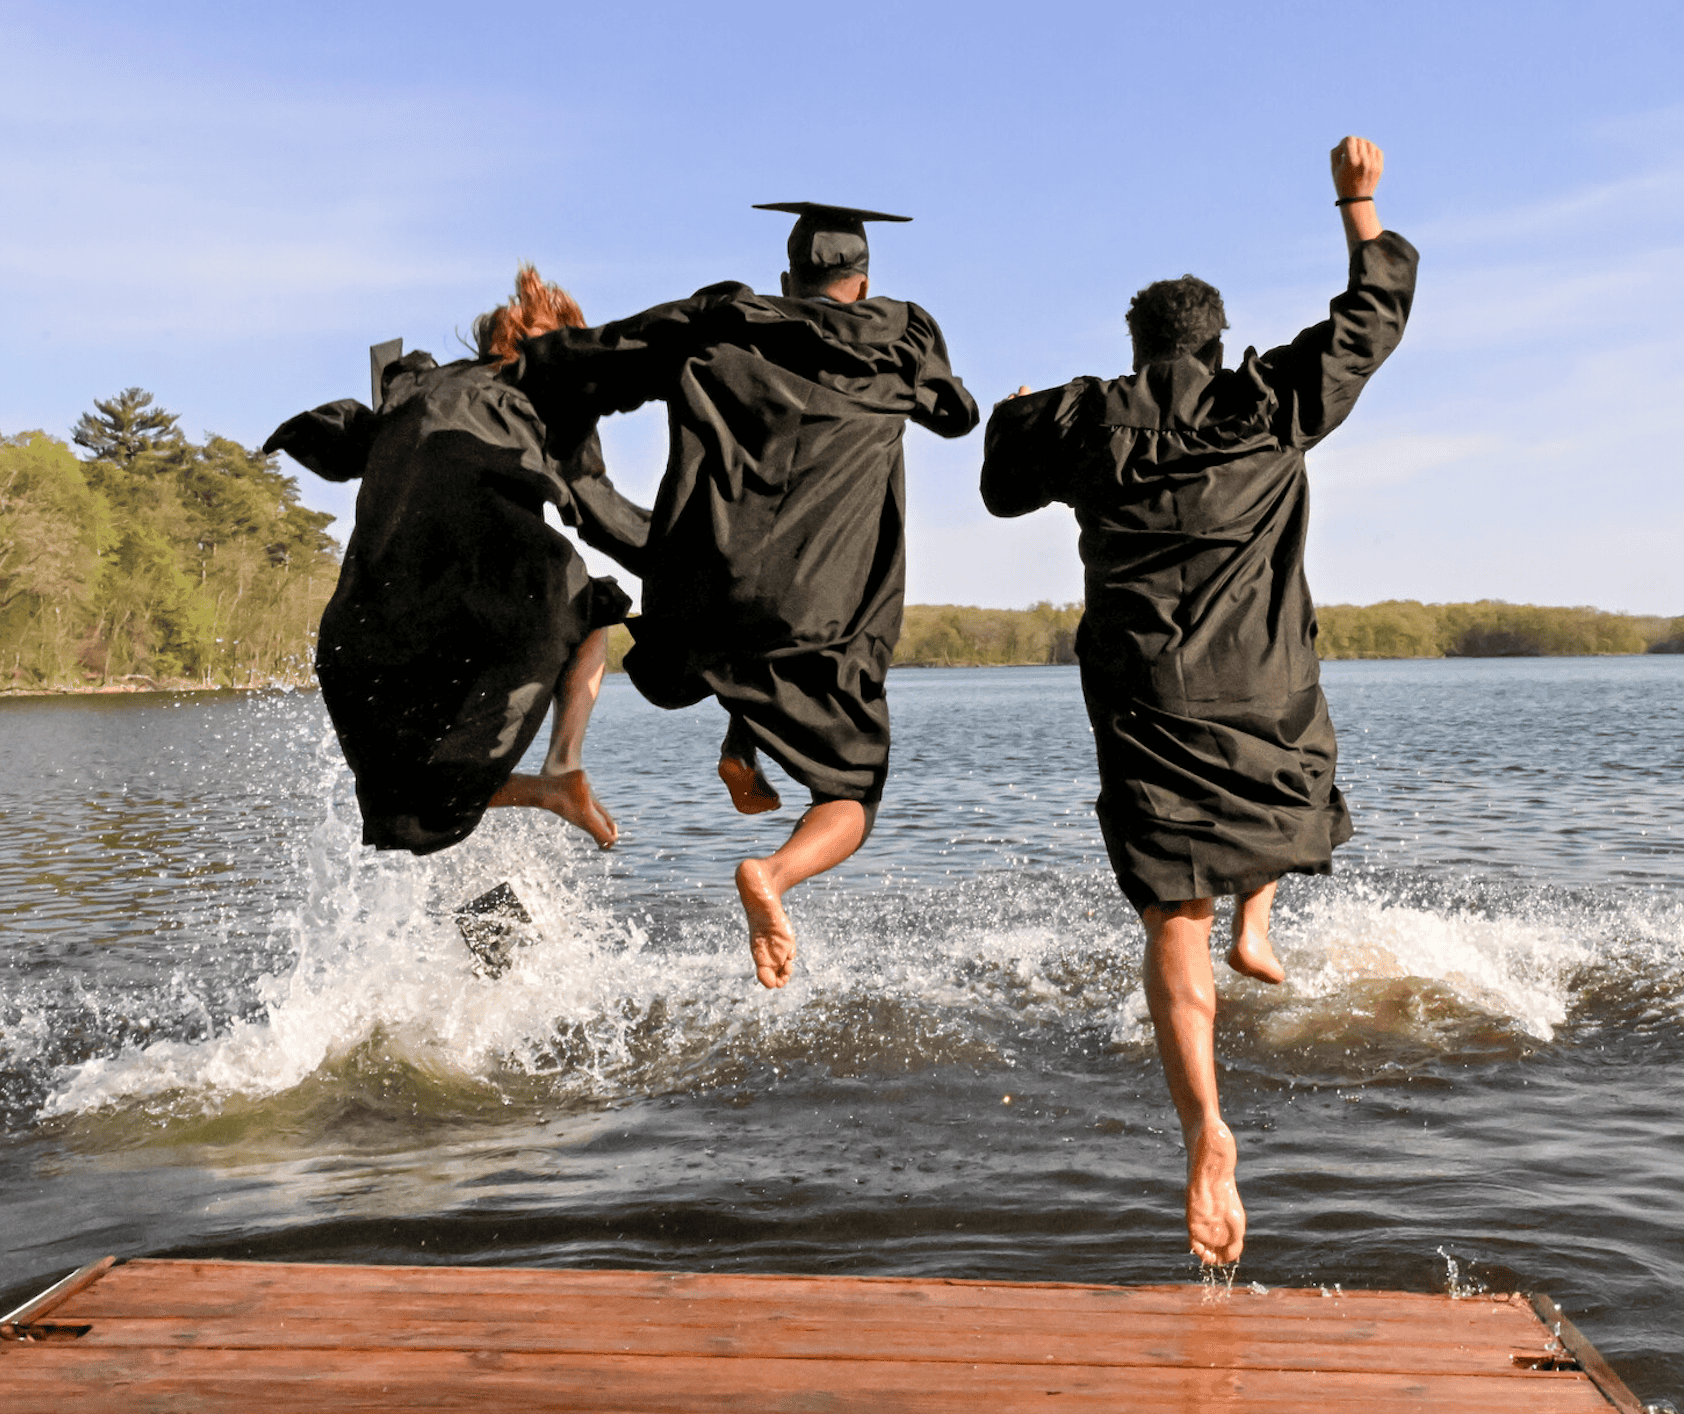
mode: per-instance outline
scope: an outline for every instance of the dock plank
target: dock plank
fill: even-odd
[[[537,1303],[576,1300],[599,1306],[615,1300],[729,1302],[748,1310],[758,1303],[811,1311],[836,1307],[894,1308],[898,1320],[920,1307],[1036,1313],[1054,1309],[1129,1318],[1151,1315],[1220,1314],[1262,1300],[1276,1316],[1420,1322],[1439,1330],[1452,1321],[1522,1333],[1538,1327],[1527,1300],[1507,1295],[1449,1302],[1409,1293],[1364,1291],[1359,1297],[1324,1294],[1320,1289],[1274,1288],[1260,1293],[1242,1285],[1230,1292],[1189,1284],[1129,1287],[1055,1283],[1008,1283],[971,1280],[865,1277],[850,1278],[488,1268],[361,1268],[322,1264],[172,1263],[138,1260],[126,1264],[74,1299],[78,1318],[153,1314],[157,1309],[157,1283],[165,1279],[180,1286],[171,1294],[171,1311],[206,1316],[268,1310],[325,1310],[340,1302],[354,1310],[376,1296],[385,1310],[395,1298],[441,1309],[438,1302],[456,1297],[460,1311],[537,1310]]]
[[[1329,1339],[1325,1332],[1238,1323],[1223,1328],[1159,1325],[1141,1331],[1028,1331],[945,1323],[909,1328],[873,1323],[828,1324],[797,1320],[735,1321],[723,1312],[716,1320],[613,1325],[434,1318],[383,1313],[377,1326],[362,1318],[326,1319],[294,1316],[282,1322],[239,1320],[209,1323],[171,1318],[128,1318],[100,1323],[79,1343],[83,1348],[424,1350],[495,1349],[522,1353],[664,1355],[752,1359],[774,1352],[779,1359],[882,1359],[953,1363],[1000,1363],[1371,1371],[1430,1368],[1442,1372],[1524,1378],[1512,1355],[1547,1355],[1548,1341],[1542,1329],[1526,1342],[1455,1344],[1401,1341],[1371,1330],[1354,1339]]]
[[[1324,1410],[1329,1414],[1418,1409],[1444,1414],[1605,1414],[1611,1403],[1580,1369],[1531,1368],[1558,1348],[1528,1299],[1237,1287],[1232,1293],[1195,1286],[1108,1287],[1089,1284],[476,1268],[390,1268],[143,1259],[120,1265],[54,1305],[35,1342],[0,1342],[6,1411],[234,1411],[259,1402],[265,1412],[514,1409],[541,1411],[809,1410],[973,1414],[979,1409]]]
[[[141,1414],[240,1408],[258,1400],[267,1414],[297,1411],[511,1409],[599,1414],[669,1414],[673,1411],[812,1410],[921,1414],[1009,1414],[1026,1409],[1334,1411],[1429,1411],[1440,1414],[1604,1414],[1609,1406],[1585,1382],[1560,1373],[1538,1374],[1523,1382],[1417,1372],[1366,1375],[1332,1372],[1144,1369],[1119,1373],[1090,1365],[1040,1368],[996,1364],[941,1366],[939,1381],[922,1361],[736,1361],[672,1357],[653,1362],[632,1357],[538,1357],[498,1352],[344,1352],[325,1360],[321,1351],[147,1351],[118,1363],[64,1346],[46,1346],[42,1366],[56,1367],[57,1379],[14,1378],[10,1361],[5,1366],[10,1414],[107,1414],[115,1407]]]

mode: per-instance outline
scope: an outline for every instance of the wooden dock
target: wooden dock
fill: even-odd
[[[239,1262],[106,1259],[75,1274],[0,1321],[0,1406],[12,1414],[377,1411],[846,1411],[990,1414],[1021,1410],[1254,1411],[1468,1414],[1642,1414],[1642,1406],[1546,1298],[1245,1288],[1224,1292],[1193,1285],[1134,1287],[946,1280],[436,1267],[372,1267]]]

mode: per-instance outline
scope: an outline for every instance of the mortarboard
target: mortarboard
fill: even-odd
[[[868,273],[869,251],[863,224],[869,221],[909,222],[912,218],[866,210],[808,202],[756,204],[755,209],[777,211],[796,215],[798,219],[789,237],[787,248],[791,273],[806,275]]]

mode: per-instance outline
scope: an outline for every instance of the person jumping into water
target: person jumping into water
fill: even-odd
[[[1229,966],[1268,984],[1285,979],[1268,939],[1275,884],[1285,873],[1329,874],[1333,849],[1352,834],[1346,804],[1334,781],[1336,742],[1319,682],[1315,615],[1303,569],[1309,493],[1303,454],[1345,420],[1367,380],[1400,342],[1413,294],[1418,254],[1404,238],[1381,228],[1373,202],[1384,159],[1372,142],[1349,136],[1331,151],[1332,176],[1349,252],[1348,288],[1331,302],[1329,318],[1263,356],[1249,348],[1237,370],[1221,367],[1225,315],[1218,291],[1191,275],[1141,289],[1128,310],[1135,373],[1109,381],[1087,377],[1040,393],[1024,388],[995,408],[987,427],[981,494],[993,515],[1020,516],[1057,500],[1073,506],[1080,527],[1087,599],[1076,645],[1102,785],[1096,809],[1115,876],[1146,927],[1144,982],[1159,1052],[1187,1147],[1186,1223],[1193,1252],[1207,1265],[1238,1260],[1247,1223],[1236,1185],[1237,1145],[1219,1110],[1213,1034],[1216,1003],[1209,944],[1216,897],[1235,897]]]
[[[427,353],[413,352],[384,369],[377,411],[348,399],[290,418],[265,443],[331,481],[361,479],[355,520],[336,589],[322,616],[315,661],[323,698],[356,781],[365,844],[426,854],[463,840],[491,806],[539,806],[586,831],[603,850],[615,843],[618,829],[589,786],[580,751],[606,663],[606,626],[624,620],[631,602],[611,578],[592,578],[566,537],[543,520],[546,501],[591,544],[638,571],[650,513],[620,497],[606,477],[594,430],[565,442],[551,435],[515,382],[521,337],[585,322],[572,298],[524,266],[514,299],[475,321],[477,357],[439,367]],[[537,776],[513,773],[554,699],[557,708],[550,749]]]
[[[664,400],[670,417],[670,457],[653,512],[640,616],[625,666],[640,691],[662,708],[685,708],[712,694],[730,715],[718,769],[739,812],[758,813],[781,804],[758,764],[762,750],[811,792],[812,802],[787,842],[768,857],[745,859],[735,871],[757,977],[769,989],[787,985],[797,953],[782,899],[788,888],[845,860],[864,844],[886,779],[890,737],[884,680],[902,620],[905,575],[903,433],[908,418],[944,437],[964,436],[978,423],[977,406],[950,369],[939,326],[916,304],[869,296],[867,221],[908,219],[808,202],[764,207],[796,214],[780,298],[728,282],[595,330],[562,329],[526,342],[523,387],[552,427]]]

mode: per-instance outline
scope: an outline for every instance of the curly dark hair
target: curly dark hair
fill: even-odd
[[[1138,292],[1131,301],[1126,316],[1138,363],[1159,362],[1195,352],[1218,337],[1228,324],[1219,290],[1189,273],[1178,279],[1154,282]]]

